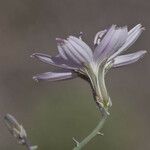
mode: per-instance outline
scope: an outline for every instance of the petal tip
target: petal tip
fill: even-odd
[[[32,58],[38,58],[38,55],[41,53],[33,53],[33,54],[29,56]]]
[[[143,55],[147,54],[147,51],[145,50],[143,50],[141,54]]]
[[[39,78],[38,80],[37,76],[33,76],[32,79],[37,82],[39,82]]]
[[[141,30],[145,31],[147,29],[144,27],[142,27]]]
[[[36,56],[35,52],[34,54],[30,55],[31,58],[35,58],[35,54]]]
[[[64,43],[64,39],[60,38],[56,38],[55,40],[56,40],[58,44],[63,44]]]

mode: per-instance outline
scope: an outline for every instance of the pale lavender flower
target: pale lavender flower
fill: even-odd
[[[112,25],[109,29],[106,29],[97,33],[94,39],[94,51],[82,40],[81,33],[79,37],[70,36],[66,39],[56,38],[58,51],[59,51],[58,55],[54,56],[39,53],[35,53],[31,56],[41,61],[48,64],[61,68],[61,71],[57,72],[48,72],[41,74],[36,75],[32,78],[38,81],[43,80],[56,81],[61,80],[72,79],[79,76],[90,81],[93,90],[96,97],[96,102],[102,107],[106,107],[111,106],[111,102],[106,90],[104,77],[106,73],[110,68],[123,66],[129,64],[133,63],[139,60],[146,52],[145,50],[141,50],[130,54],[120,55],[125,52],[138,38],[141,34],[144,29],[140,23],[134,27],[129,32],[126,26],[122,27],[117,27],[116,25]]]

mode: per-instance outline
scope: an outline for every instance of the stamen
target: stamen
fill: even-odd
[[[79,39],[81,39],[82,41],[83,33],[84,32],[80,32],[79,35]]]

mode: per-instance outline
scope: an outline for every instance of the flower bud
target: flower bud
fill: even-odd
[[[8,114],[4,117],[4,119],[5,123],[10,133],[16,138],[18,143],[24,145],[26,141],[25,141],[27,137],[26,131],[25,130],[22,125],[21,126],[18,122],[12,115]]]

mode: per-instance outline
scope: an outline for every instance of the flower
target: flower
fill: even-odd
[[[57,72],[48,72],[36,75],[32,78],[37,81],[46,80],[51,81],[55,81],[71,79],[78,77],[83,78],[90,82],[95,96],[95,100],[98,106],[102,108],[108,108],[108,106],[111,106],[111,101],[106,89],[105,82],[105,76],[107,72],[110,68],[123,66],[129,64],[133,63],[139,60],[146,52],[145,50],[141,50],[130,54],[120,55],[124,52],[136,41],[141,34],[144,29],[141,24],[135,25],[135,27],[128,31],[127,26],[121,27],[117,27],[116,25],[112,25],[109,29],[106,29],[97,33],[94,39],[94,50],[91,49],[82,39],[81,33],[78,38],[74,36],[70,36],[66,39],[56,38],[57,46],[59,54],[55,56],[52,56],[40,53],[36,53],[32,54],[32,57],[36,58],[41,61],[48,64],[61,68],[61,71]]]

